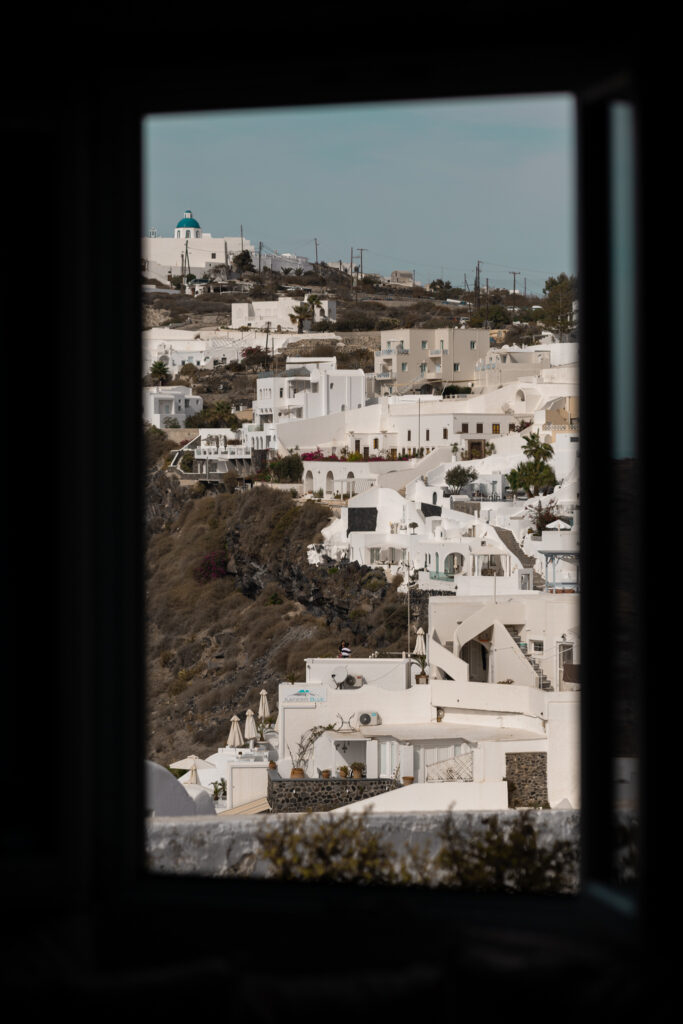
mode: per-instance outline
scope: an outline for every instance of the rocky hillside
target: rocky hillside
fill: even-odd
[[[339,640],[347,639],[355,655],[405,646],[406,609],[404,600],[382,571],[359,566],[308,565],[306,545],[320,539],[320,529],[329,521],[330,511],[322,502],[296,500],[287,492],[260,486],[247,493],[205,492],[177,487],[158,465],[150,471],[146,586],[147,612],[148,757],[164,765],[191,752],[205,757],[226,741],[231,716],[257,708],[260,689],[265,686],[274,709],[278,684],[285,679],[303,680],[305,657],[336,656]]]

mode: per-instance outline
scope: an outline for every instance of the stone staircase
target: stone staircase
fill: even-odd
[[[555,690],[551,682],[544,672],[538,659],[535,658],[529,654],[526,648],[526,644],[521,640],[519,629],[515,626],[507,624],[506,628],[524,656],[534,670],[540,681],[540,688],[546,692]]]

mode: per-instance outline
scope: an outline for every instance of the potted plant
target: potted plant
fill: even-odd
[[[356,761],[351,763],[352,776],[357,779],[362,778],[365,768],[365,764],[362,762],[358,762]]]
[[[325,769],[321,771],[321,777],[324,779],[329,779],[331,776],[331,770],[329,769]]]
[[[403,775],[402,780],[404,786],[406,785],[413,784],[414,782],[414,776],[404,776]]]
[[[340,778],[348,778],[350,771],[349,767],[346,765],[341,765],[338,770]]]

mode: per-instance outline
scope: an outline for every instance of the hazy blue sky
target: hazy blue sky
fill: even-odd
[[[512,287],[511,269],[522,272],[517,285],[539,293],[547,276],[575,271],[574,106],[570,96],[398,103],[148,117],[144,127],[144,234],[153,226],[167,237],[187,207],[213,236],[244,234],[252,242],[314,258],[313,237],[319,239],[319,258],[328,262],[349,259],[350,248],[365,247],[364,270],[388,274],[392,269],[413,270],[424,284],[441,275],[460,285],[466,273],[470,284],[477,259],[482,260],[482,285],[486,276],[492,285]]]

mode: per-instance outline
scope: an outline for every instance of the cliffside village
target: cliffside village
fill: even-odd
[[[581,644],[579,626],[579,433],[576,341],[561,341],[547,331],[534,346],[497,345],[488,329],[461,327],[382,330],[373,372],[338,368],[336,357],[287,356],[295,299],[283,297],[274,302],[233,303],[231,329],[194,333],[162,327],[143,332],[144,370],[160,359],[173,374],[185,362],[208,368],[240,360],[245,345],[280,353],[276,368],[259,373],[251,409],[243,409],[241,429],[203,428],[174,453],[170,469],[183,482],[221,479],[228,471],[246,477],[270,461],[296,452],[302,460],[302,479],[284,485],[301,499],[326,501],[332,516],[321,543],[308,547],[308,562],[326,567],[352,560],[402,578],[399,589],[409,602],[416,589],[429,594],[427,621],[408,623],[402,649],[359,659],[341,645],[339,658],[307,658],[305,678],[280,684],[276,721],[263,694],[261,706],[242,723],[235,716],[225,745],[204,761],[189,755],[172,767],[188,769],[178,785],[164,769],[149,764],[150,808],[155,814],[333,810],[340,807],[354,811],[491,810],[519,807],[577,808],[579,804],[579,720]],[[144,420],[159,427],[183,424],[203,403],[190,387],[175,385],[144,388]],[[323,316],[334,322],[335,301],[327,298]],[[631,785],[630,766],[623,765],[623,786]],[[303,330],[314,336],[314,314]],[[328,331],[325,342],[342,342]]]

